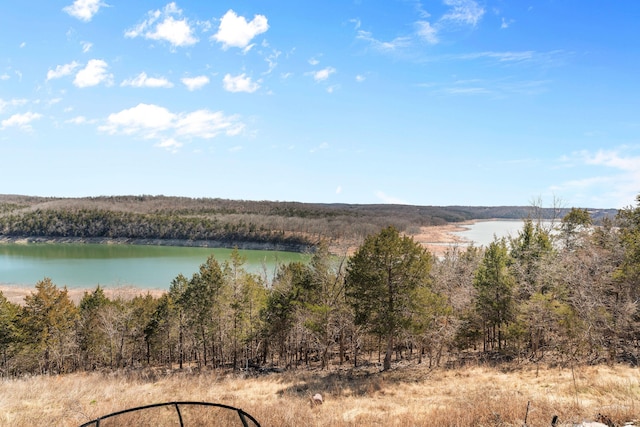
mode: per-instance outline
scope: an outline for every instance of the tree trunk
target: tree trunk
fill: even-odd
[[[206,338],[204,328],[202,328],[201,333],[202,331],[203,349],[203,366],[207,367],[206,342]]]
[[[384,361],[383,364],[383,370],[389,370],[391,367],[391,358],[393,351],[393,336],[394,335],[390,334],[387,338],[387,343]]]

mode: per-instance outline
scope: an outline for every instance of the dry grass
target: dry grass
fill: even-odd
[[[220,372],[193,373],[177,372],[162,374],[151,372],[102,374],[98,373],[5,380],[0,383],[0,426],[31,426],[41,423],[59,426],[76,426],[93,418],[130,407],[162,402],[187,400],[221,403],[241,408],[254,416],[264,426],[522,426],[529,401],[528,426],[548,426],[554,413],[566,424],[593,418],[601,412],[620,424],[631,420],[640,413],[640,371],[624,366],[581,367],[574,370],[553,368],[539,369],[521,368],[509,370],[480,367],[430,371],[420,367],[410,366],[384,373],[360,371],[325,373],[302,371],[245,378]],[[325,404],[317,406],[311,406],[310,397],[317,392],[323,393]]]

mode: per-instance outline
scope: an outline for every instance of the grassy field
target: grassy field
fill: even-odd
[[[396,368],[386,373],[365,370],[324,372],[299,371],[247,377],[216,371],[202,373],[145,371],[133,373],[91,373],[4,380],[0,381],[0,426],[28,426],[39,425],[76,426],[93,418],[130,407],[169,401],[203,401],[221,403],[241,408],[252,415],[264,426],[522,426],[526,416],[528,426],[549,426],[553,415],[558,415],[562,424],[567,425],[595,418],[598,413],[604,414],[620,425],[640,417],[640,370],[624,366],[596,366],[571,368],[500,367],[470,367],[453,370],[431,370],[414,365]],[[324,396],[324,405],[312,405],[310,397],[319,392]]]

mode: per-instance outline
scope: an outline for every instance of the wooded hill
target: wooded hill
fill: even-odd
[[[457,367],[470,362],[546,363],[565,366],[622,362],[638,367],[640,355],[640,196],[637,207],[621,210],[616,217],[595,228],[587,210],[573,208],[554,228],[542,221],[526,220],[517,237],[496,239],[486,247],[449,248],[443,257],[434,257],[426,248],[391,226],[367,237],[351,256],[332,256],[323,242],[307,261],[279,265],[273,277],[247,272],[241,251],[233,250],[229,261],[220,262],[211,255],[190,278],[178,273],[167,292],[157,297],[147,294],[128,299],[121,297],[109,298],[99,286],[85,293],[77,305],[66,290],[45,277],[19,306],[0,294],[0,377],[130,368],[198,369],[221,368],[255,373],[297,368],[322,369],[377,366],[389,371],[393,364],[413,360],[433,366]]]
[[[211,246],[247,248],[257,247],[296,251],[305,251],[323,239],[333,245],[356,247],[365,237],[391,225],[404,234],[416,234],[421,227],[478,219],[500,218],[505,219],[560,219],[567,213],[569,209],[514,206],[483,207],[473,206],[422,206],[379,204],[328,204],[270,201],[255,201],[157,196],[112,196],[81,198],[54,198],[13,195],[0,195],[0,237],[18,237],[149,240],[156,244],[195,244]],[[603,217],[613,217],[617,212],[612,209],[590,209],[594,222]]]

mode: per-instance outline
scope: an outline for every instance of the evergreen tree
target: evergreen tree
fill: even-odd
[[[198,361],[206,367],[210,359],[208,355],[214,358],[213,363],[222,362],[223,327],[227,326],[223,317],[225,305],[228,301],[228,290],[225,284],[225,279],[219,263],[212,254],[200,267],[198,272],[193,275],[186,286],[182,300],[187,324],[192,331],[192,335],[199,343],[201,351]]]
[[[347,264],[346,289],[349,300],[355,314],[355,324],[364,326],[370,332],[380,337],[386,344],[383,369],[388,370],[391,366],[391,357],[396,337],[409,330],[415,312],[421,308],[417,304],[416,292],[429,283],[429,274],[432,262],[431,256],[428,251],[409,237],[400,235],[395,227],[387,227],[375,235],[368,236]]]
[[[244,357],[244,365],[248,363],[249,359],[255,357],[254,351],[249,344],[257,338],[258,322],[258,313],[264,305],[266,294],[266,290],[259,276],[247,272],[243,267],[246,262],[246,258],[235,247],[231,254],[229,262],[225,262],[223,269],[230,291],[229,311],[228,316],[230,320],[230,336],[232,343],[231,354],[233,370],[237,369],[240,357]]]
[[[562,217],[560,230],[564,243],[566,249],[570,250],[574,248],[578,234],[582,231],[589,228],[592,224],[592,219],[587,209],[572,208],[563,218]]]
[[[509,270],[511,260],[504,239],[495,239],[486,250],[482,261],[475,275],[474,286],[476,290],[476,309],[483,321],[485,334],[484,345],[484,350],[502,349],[505,328],[515,317],[514,293],[515,281]]]
[[[18,315],[20,311],[20,307],[16,304],[11,303],[0,291],[0,375],[4,376],[9,370],[9,361],[17,349],[17,345],[20,339],[20,329],[18,323]]]
[[[99,285],[93,292],[85,292],[79,304],[79,314],[80,320],[78,328],[78,341],[85,369],[93,369],[107,364],[109,355],[108,349],[109,347],[108,336],[103,327],[101,320],[101,311],[112,302],[105,296],[104,291]]]
[[[339,345],[340,362],[344,359],[345,345],[345,332],[349,325],[346,314],[348,310],[346,306],[344,290],[344,278],[342,264],[335,265],[326,243],[321,243],[310,260],[310,267],[311,279],[302,304],[300,312],[304,326],[309,331],[313,347],[318,352],[321,363],[321,369],[327,368],[329,361],[329,350],[335,344]]]
[[[184,275],[180,274],[171,283],[169,292],[169,296],[175,307],[173,312],[178,330],[178,358],[179,368],[182,369],[185,361],[185,355],[186,313],[189,307],[186,291],[189,285],[188,279]]]
[[[25,332],[25,339],[31,353],[34,357],[34,361],[39,362],[40,372],[45,373],[57,373],[64,372],[66,368],[72,368],[75,361],[75,337],[73,332],[78,315],[77,309],[70,299],[66,287],[60,290],[48,277],[36,284],[36,292],[25,297],[25,304],[21,319],[22,327]]]
[[[310,267],[300,262],[293,262],[279,267],[271,288],[268,293],[265,306],[261,313],[264,328],[263,335],[263,362],[266,362],[269,347],[274,342],[278,351],[279,359],[287,364],[293,361],[294,354],[290,353],[289,347],[297,347],[297,341],[292,335],[297,318],[300,302],[304,300],[304,295],[310,288],[312,281]]]

